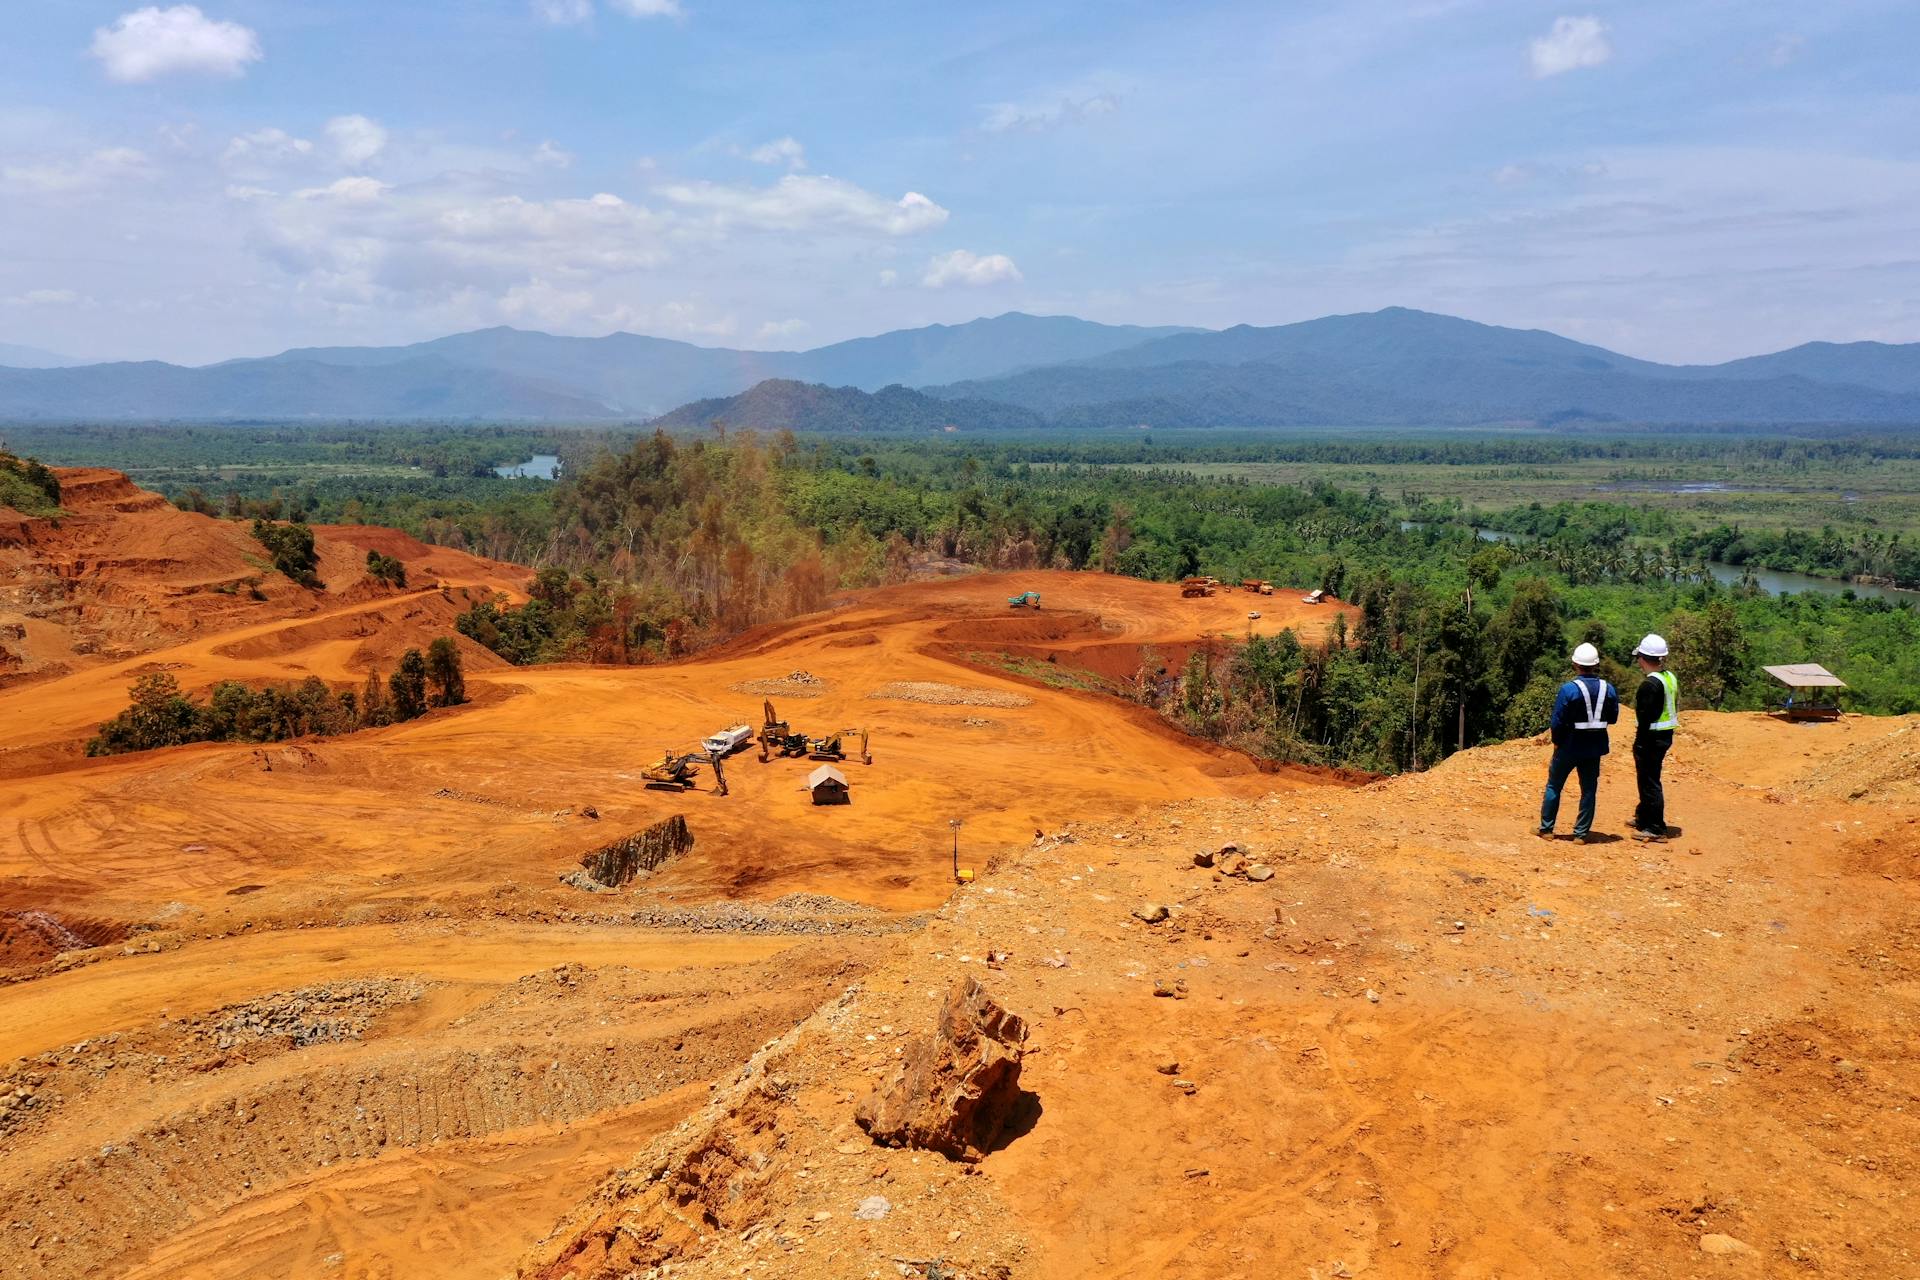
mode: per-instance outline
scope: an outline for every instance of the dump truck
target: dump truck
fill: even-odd
[[[1261,579],[1245,579],[1241,584],[1242,588],[1250,593],[1265,595],[1273,595],[1273,586],[1270,581]]]
[[[1214,579],[1206,577],[1189,577],[1182,580],[1180,585],[1182,598],[1210,597],[1216,593],[1217,585]]]
[[[1008,598],[1008,605],[1013,608],[1021,608],[1030,607],[1036,610],[1040,608],[1041,597],[1039,592],[1030,590]]]

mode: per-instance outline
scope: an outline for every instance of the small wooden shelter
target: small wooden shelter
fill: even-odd
[[[1302,604],[1317,605],[1324,603],[1328,593],[1324,588],[1317,588],[1301,598]]]
[[[1828,720],[1838,718],[1841,713],[1838,701],[1838,692],[1847,685],[1818,663],[1802,663],[1767,666],[1762,668],[1767,674],[1787,688],[1789,694],[1779,710],[1788,718],[1795,720]]]
[[[844,775],[832,765],[821,765],[810,774],[806,784],[814,805],[849,804],[849,785]]]

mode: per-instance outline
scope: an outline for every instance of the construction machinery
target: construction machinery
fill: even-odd
[[[1029,590],[1008,598],[1008,603],[1011,608],[1025,608],[1029,607],[1037,611],[1040,607],[1041,595],[1036,591]]]
[[[1210,597],[1215,594],[1218,584],[1214,578],[1194,576],[1183,579],[1180,585],[1182,598]]]
[[[704,758],[698,753],[678,754],[669,752],[662,756],[661,762],[643,769],[642,774],[648,787],[656,789],[677,788],[683,790],[691,789],[697,785],[698,767]]]
[[[1273,595],[1273,585],[1270,581],[1261,579],[1245,579],[1241,584],[1242,588],[1249,593],[1267,595]]]
[[[660,762],[644,769],[642,775],[649,789],[664,789],[691,790],[698,786],[699,766],[705,763],[713,769],[715,780],[715,793],[724,796],[729,793],[722,763],[724,753],[700,752],[681,754],[667,752]]]
[[[822,761],[841,761],[848,757],[847,745],[854,736],[858,735],[860,746],[859,757],[864,765],[871,765],[870,740],[868,730],[848,728],[808,740],[808,755],[810,759]]]
[[[809,749],[809,742],[806,734],[794,732],[788,722],[776,718],[775,709],[769,699],[763,702],[764,722],[757,736],[760,746],[760,760],[765,763],[775,756],[790,757],[806,755]]]

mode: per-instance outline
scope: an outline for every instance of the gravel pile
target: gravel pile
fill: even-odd
[[[359,1039],[374,1016],[390,1004],[418,999],[423,992],[417,981],[370,979],[328,984],[274,995],[215,1012],[204,1032],[222,1051],[250,1042],[279,1038],[291,1041],[294,1047]]]
[[[959,705],[1001,707],[1017,707],[1031,705],[1032,699],[1024,695],[1007,691],[974,689],[937,682],[915,681],[895,681],[880,687],[867,694],[869,699],[903,701],[942,705]]]
[[[746,681],[730,686],[734,692],[806,698],[822,696],[831,687],[826,680],[804,670],[797,670],[784,677]]]

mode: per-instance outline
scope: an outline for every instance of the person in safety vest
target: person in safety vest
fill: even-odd
[[[1667,834],[1662,769],[1677,726],[1678,687],[1676,677],[1664,667],[1669,650],[1667,642],[1658,634],[1648,634],[1633,651],[1646,678],[1636,693],[1637,729],[1633,747],[1639,799],[1634,818],[1634,839],[1644,841],[1664,840]]]
[[[1554,746],[1536,834],[1544,838],[1553,837],[1562,791],[1569,774],[1577,774],[1580,787],[1579,807],[1571,838],[1585,842],[1589,835],[1595,814],[1601,760],[1610,750],[1608,727],[1619,719],[1618,695],[1611,684],[1596,673],[1601,658],[1593,643],[1581,643],[1570,656],[1576,675],[1559,689],[1551,717],[1551,736]]]

